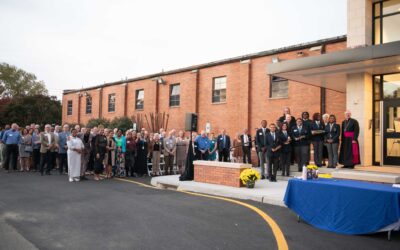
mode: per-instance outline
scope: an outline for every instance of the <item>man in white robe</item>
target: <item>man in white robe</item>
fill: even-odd
[[[68,152],[67,150],[68,158],[68,169],[69,181],[71,182],[80,180],[81,170],[81,156],[82,152],[84,149],[84,145],[82,141],[78,136],[77,138],[78,132],[74,127],[71,132],[71,136],[68,137],[67,145],[68,147]]]

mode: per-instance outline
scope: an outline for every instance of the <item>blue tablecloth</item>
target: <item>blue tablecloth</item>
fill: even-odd
[[[306,222],[318,228],[338,233],[347,234],[364,234],[373,233],[400,220],[400,189],[388,185],[346,180],[326,179],[310,180],[306,181],[297,179],[290,179],[286,191],[284,199],[285,205],[294,211]]]

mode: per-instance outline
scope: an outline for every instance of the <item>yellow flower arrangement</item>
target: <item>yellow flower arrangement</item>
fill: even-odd
[[[250,169],[246,169],[240,173],[240,178],[243,184],[246,184],[248,180],[249,181],[255,181],[260,179],[260,175],[259,172],[249,168]]]

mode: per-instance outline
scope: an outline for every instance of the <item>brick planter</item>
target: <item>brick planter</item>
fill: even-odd
[[[235,163],[226,162],[204,161],[194,161],[194,181],[199,182],[215,184],[236,187],[241,187],[242,185],[240,179],[240,173],[247,168],[251,168],[251,164]]]

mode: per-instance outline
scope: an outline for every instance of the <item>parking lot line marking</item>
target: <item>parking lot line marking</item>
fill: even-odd
[[[252,210],[262,217],[267,223],[271,229],[277,242],[278,250],[289,250],[288,245],[286,240],[282,231],[276,222],[268,215],[264,212],[258,208],[252,205],[239,201],[233,199],[216,196],[197,193],[190,192],[186,191],[174,190],[174,191],[191,195],[204,197],[221,200],[237,204],[245,207],[251,210]],[[150,185],[135,181],[119,178],[115,178],[115,180],[117,180],[131,183],[139,185],[145,187],[154,189],[158,189],[158,188]]]

